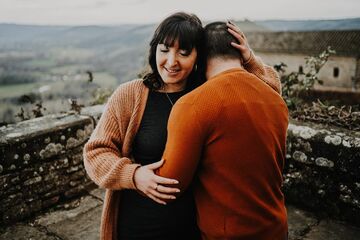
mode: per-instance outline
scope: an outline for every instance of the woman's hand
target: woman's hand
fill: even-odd
[[[233,42],[230,44],[234,47],[239,50],[243,58],[243,63],[245,63],[250,59],[251,55],[251,50],[249,46],[246,38],[244,34],[240,29],[240,28],[230,21],[228,21],[227,24],[229,33],[233,35],[238,41],[237,43]]]
[[[176,197],[170,193],[177,193],[181,191],[177,188],[166,187],[160,184],[178,184],[178,180],[161,177],[155,174],[154,171],[155,170],[163,165],[164,160],[160,160],[160,161],[137,168],[134,174],[134,182],[137,189],[156,202],[162,204],[167,205],[162,199],[175,199]]]

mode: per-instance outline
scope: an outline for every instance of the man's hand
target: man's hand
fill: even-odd
[[[163,165],[164,160],[160,160],[160,161],[137,168],[134,174],[134,182],[137,189],[156,202],[162,204],[166,205],[166,202],[161,199],[173,199],[177,198],[171,193],[177,193],[181,191],[177,188],[166,187],[160,184],[168,185],[169,184],[178,184],[178,180],[161,177],[155,174],[154,171]]]
[[[244,34],[240,29],[240,28],[230,21],[228,21],[227,24],[229,33],[233,35],[238,41],[237,43],[233,42],[230,44],[234,47],[239,50],[242,56],[242,63],[245,63],[250,59],[251,55],[251,50],[249,46],[246,38]]]

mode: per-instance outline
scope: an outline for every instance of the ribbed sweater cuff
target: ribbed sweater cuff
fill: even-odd
[[[250,63],[250,60],[251,62],[254,58],[254,55],[252,50],[250,50],[250,55],[249,59],[245,62],[244,61],[243,65],[246,65]]]
[[[123,172],[125,173],[121,180],[122,183],[123,181],[123,188],[128,189],[136,189],[136,187],[134,181],[134,174],[136,169],[142,165],[139,164],[127,164],[123,166]]]
[[[264,76],[265,72],[264,66],[262,62],[256,57],[252,51],[251,52],[251,56],[249,60],[245,63],[244,64],[244,68],[249,72],[257,76],[261,79],[266,82],[267,81],[263,78],[265,77],[260,77],[260,76]]]

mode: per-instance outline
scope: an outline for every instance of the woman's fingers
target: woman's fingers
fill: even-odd
[[[158,183],[159,184],[178,184],[179,182],[177,180],[163,177],[153,174],[155,175],[154,177],[154,181]]]
[[[165,205],[166,205],[166,202],[162,200],[157,198],[154,196],[150,194],[148,194],[146,195],[154,201],[160,204]]]
[[[243,33],[238,26],[233,23],[234,22],[228,21],[227,24],[228,27],[234,31],[238,33],[243,37],[244,37],[244,34]]]
[[[231,34],[238,40],[240,44],[244,44],[244,40],[245,41],[243,37],[237,32],[231,29],[228,29],[229,33]]]
[[[237,49],[241,51],[239,52],[242,52],[246,51],[247,47],[243,45],[232,42],[231,41],[231,45]]]
[[[173,195],[160,193],[160,192],[154,189],[155,190],[151,190],[150,193],[152,196],[161,200],[162,199],[175,199],[177,198]]]
[[[251,57],[251,50],[249,46],[246,38],[243,32],[233,23],[229,21],[227,24],[228,28],[228,32],[234,36],[238,41],[238,43],[233,42],[230,44],[241,52],[242,57],[241,61],[244,62],[248,62]]]
[[[176,188],[167,187],[160,185],[159,184],[156,188],[157,191],[163,193],[179,193],[180,191],[180,189]]]
[[[146,165],[147,168],[151,170],[154,170],[162,166],[164,162],[164,161],[162,158],[161,160],[151,164]]]

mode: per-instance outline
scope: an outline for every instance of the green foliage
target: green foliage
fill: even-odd
[[[23,107],[20,107],[20,111],[14,116],[20,119],[20,121],[23,121],[28,120],[32,118],[36,118],[44,116],[43,110],[44,111],[46,111],[46,108],[43,106],[41,101],[39,102],[35,102],[28,96],[24,95],[24,102],[28,101],[31,105],[31,108],[32,116],[27,112],[24,111]]]
[[[37,79],[33,76],[31,74],[21,73],[7,73],[5,74],[1,74],[0,77],[0,84],[3,85],[23,84],[26,83],[33,83],[37,81]]]
[[[91,105],[105,104],[113,92],[113,90],[112,89],[104,88],[98,88],[92,93],[93,97],[93,102],[92,100]]]
[[[273,66],[279,73],[281,77],[282,89],[282,93],[283,97],[287,104],[290,109],[293,109],[302,102],[298,95],[302,91],[307,91],[313,87],[315,83],[323,84],[323,82],[318,78],[318,74],[320,70],[328,60],[329,57],[336,52],[329,47],[317,56],[313,56],[305,58],[306,60],[304,71],[292,72],[288,74],[285,74],[285,69],[287,65],[283,63]]]

